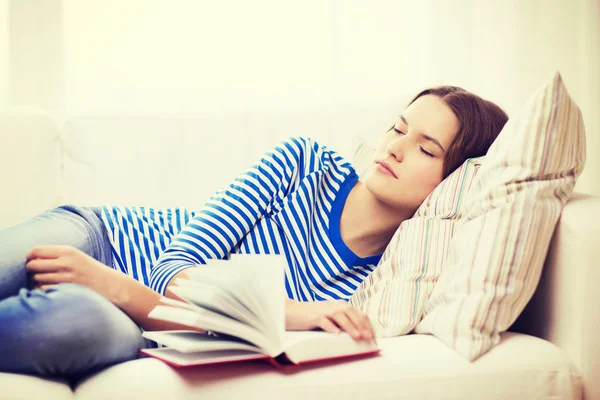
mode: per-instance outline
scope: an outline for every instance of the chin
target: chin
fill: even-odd
[[[403,206],[402,192],[404,192],[399,188],[390,188],[389,182],[382,182],[382,180],[376,179],[365,179],[365,186],[369,191],[378,201],[395,208]]]
[[[398,184],[392,187],[391,186],[388,180],[377,177],[367,176],[364,182],[366,187],[373,196],[379,201],[390,207],[400,209],[411,209],[416,210],[423,202],[428,197],[429,193],[423,195],[415,198],[414,193],[410,193],[415,189],[406,186]],[[409,198],[406,197],[408,193],[414,195]]]

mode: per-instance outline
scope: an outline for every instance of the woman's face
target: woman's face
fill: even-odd
[[[446,151],[453,140],[459,128],[458,119],[442,99],[434,95],[425,95],[415,101],[399,115],[394,127],[385,134],[375,152],[375,162],[366,175],[365,180],[366,187],[381,201],[394,208],[408,208],[416,210],[425,199],[443,179],[443,164]],[[386,163],[389,170],[384,166]]]

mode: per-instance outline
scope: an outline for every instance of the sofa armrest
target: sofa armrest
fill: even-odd
[[[16,107],[0,111],[0,191],[2,195],[0,213],[0,230],[22,222],[44,211],[57,206],[60,201],[62,160],[62,150],[58,125],[54,119],[41,110],[27,107]]]
[[[583,375],[586,398],[600,398],[600,381],[594,378],[600,376],[600,337],[598,333],[600,326],[600,232],[600,197],[577,193],[573,193],[562,213],[552,239],[539,285],[532,299],[511,330],[515,330],[542,338],[555,344],[565,351]]]

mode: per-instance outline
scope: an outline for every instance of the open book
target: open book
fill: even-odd
[[[185,330],[173,331],[145,331],[142,336],[168,347],[139,350],[144,354],[160,359],[174,366],[188,366],[258,359],[265,359],[276,365],[292,365],[314,361],[376,353],[380,351],[375,342],[356,341],[347,333],[336,334],[320,331],[285,331],[284,257],[279,255],[231,255],[230,260],[210,260],[207,264],[185,270],[189,279],[178,278],[168,289],[186,302],[165,298],[161,299],[164,305],[155,306],[148,317],[208,330],[208,334]]]

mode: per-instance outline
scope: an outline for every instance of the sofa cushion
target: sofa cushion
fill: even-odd
[[[74,393],[66,380],[62,379],[54,379],[42,378],[34,376],[19,374],[6,373],[0,372],[0,398],[3,400],[26,400],[33,399],[56,400],[68,400],[74,398]]]
[[[550,341],[560,347],[565,352],[586,378],[584,383],[586,398],[600,400],[600,362],[600,345],[598,332],[600,328],[600,292],[597,288],[600,277],[600,271],[597,260],[600,260],[600,247],[597,242],[600,237],[600,197],[574,192],[565,206],[552,239],[539,284],[533,297],[511,330],[529,334]]]
[[[76,398],[81,400],[138,398],[147,400],[180,399],[305,399],[309,398],[424,399],[522,399],[543,398],[580,399],[581,393],[581,378],[560,349],[550,343],[534,337],[510,332],[503,334],[500,345],[475,362],[470,363],[431,335],[409,335],[378,340],[383,351],[379,356],[343,361],[335,360],[284,370],[278,369],[263,361],[255,361],[221,365],[175,369],[155,359],[140,359],[111,367],[80,383],[75,390]]]
[[[64,178],[65,182],[63,202],[84,205],[140,205],[160,208],[177,206],[193,209],[200,208],[210,196],[229,183],[281,140],[294,136],[308,136],[350,158],[353,150],[351,138],[362,135],[368,137],[383,133],[388,121],[395,113],[387,107],[355,110],[337,109],[259,112],[188,114],[103,114],[83,114],[70,117],[63,125],[62,141],[65,150],[64,165]]]
[[[64,194],[65,203],[84,205],[140,205],[156,207],[182,206],[192,208],[201,206],[223,183],[232,179],[250,163],[248,138],[236,139],[236,143],[216,139],[226,136],[244,122],[241,118],[231,118],[223,122],[216,118],[178,118],[173,115],[95,115],[79,116],[64,123],[62,139],[65,151],[64,168],[65,189]],[[217,154],[221,154],[222,165],[216,166]]]
[[[60,136],[57,123],[50,117],[38,110],[29,108],[16,108],[0,112],[0,191],[2,195],[2,206],[0,210],[0,229],[22,222],[46,210],[55,206],[60,202],[62,155]]]

